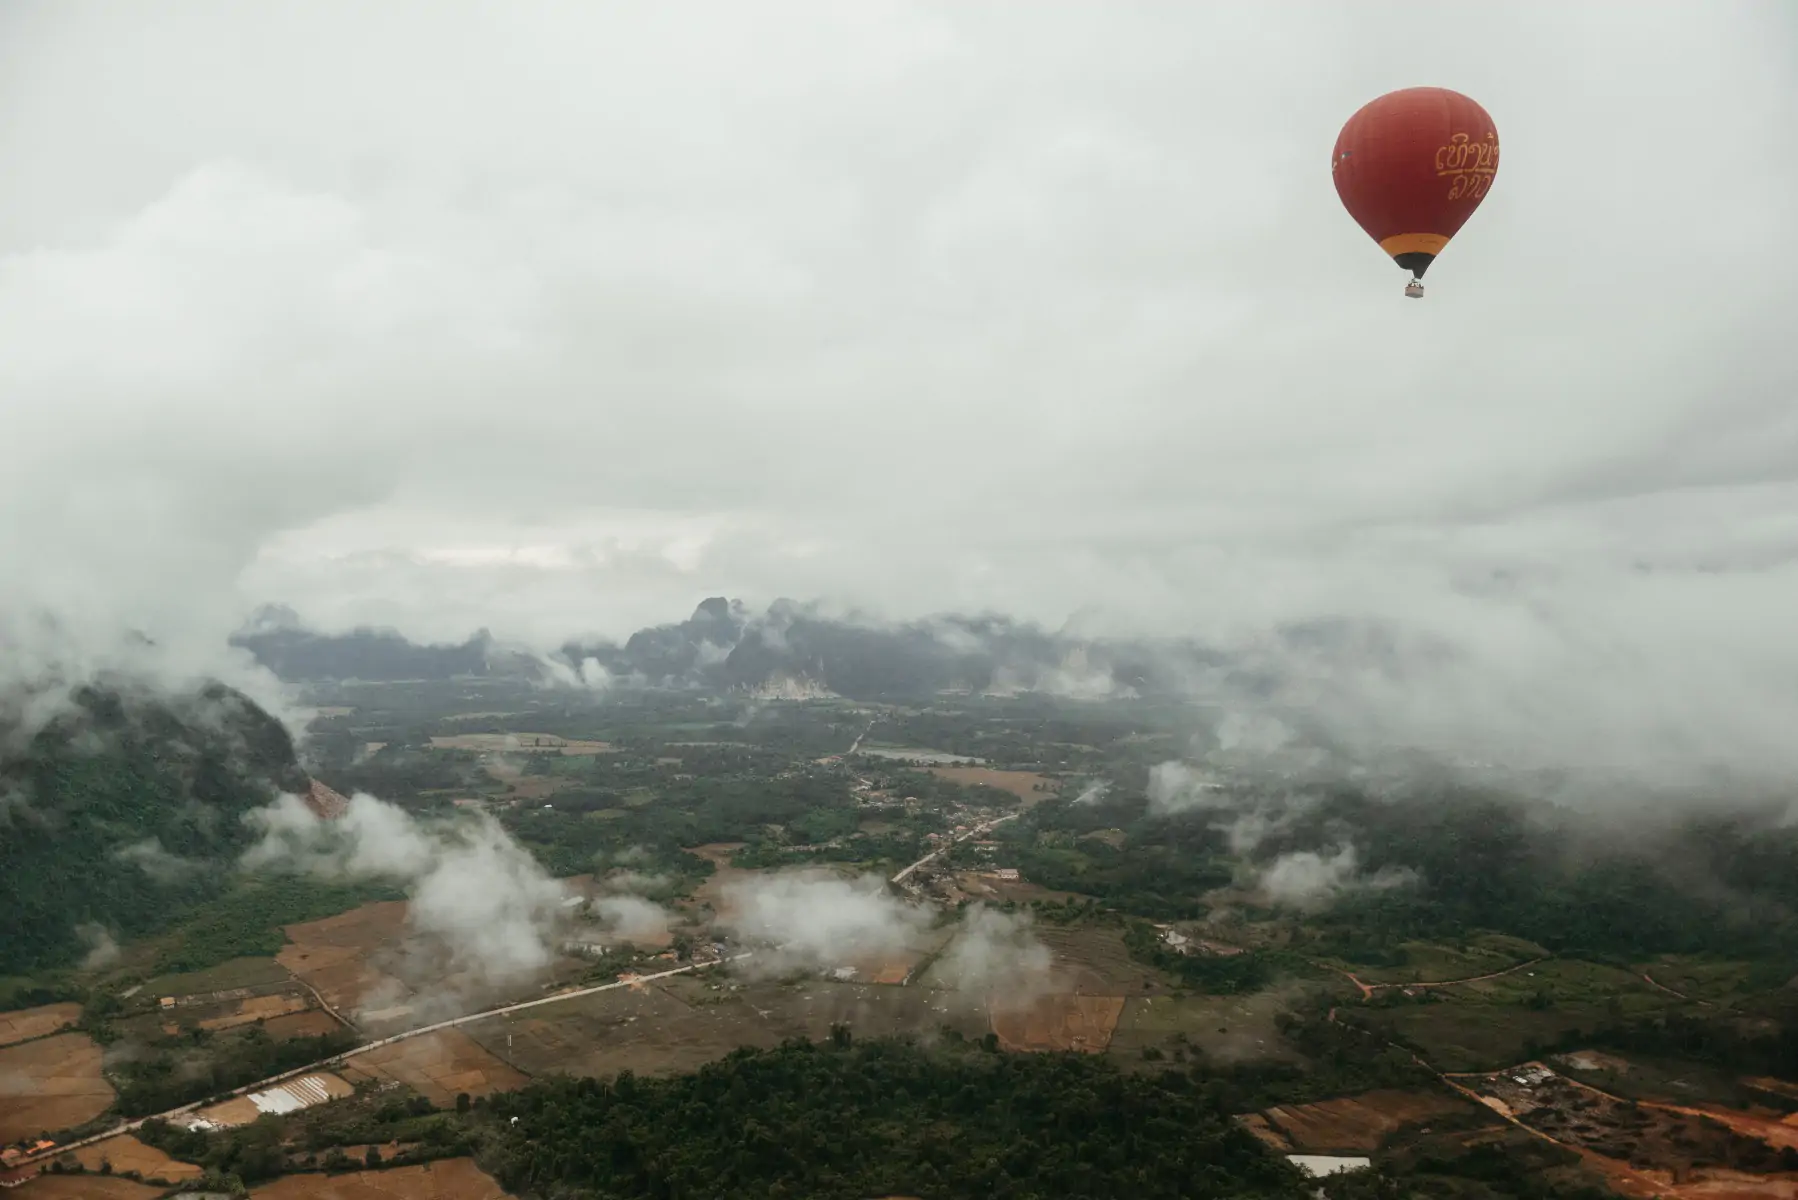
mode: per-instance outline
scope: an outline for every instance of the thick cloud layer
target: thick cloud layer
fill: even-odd
[[[720,921],[742,936],[772,944],[777,950],[759,955],[753,969],[782,970],[798,965],[814,968],[839,968],[856,959],[878,958],[899,953],[921,937],[931,924],[931,911],[903,901],[891,893],[879,877],[844,878],[817,871],[795,870],[748,876],[727,883],[722,890],[725,912]]]
[[[1277,621],[1374,618],[1406,631],[1393,663],[1321,655],[1316,701],[1335,724],[1470,752],[1623,762],[1697,755],[1789,773],[1798,645],[1787,631],[1798,566],[1798,346],[1786,332],[1798,295],[1787,228],[1798,163],[1784,148],[1798,119],[1798,21],[1785,6],[1742,3],[1448,7],[1396,0],[1241,7],[804,1],[620,7],[193,3],[150,11],[18,0],[0,10],[0,434],[7,645],[39,637],[23,610],[49,608],[91,654],[138,627],[198,662],[253,600],[283,598],[326,624],[383,621],[424,636],[459,637],[478,625],[541,643],[666,620],[704,595],[825,597],[897,616],[955,607],[1252,644]],[[1339,209],[1324,163],[1342,119],[1380,91],[1426,81],[1465,89],[1494,112],[1507,153],[1493,196],[1432,272],[1426,301],[1403,301],[1400,276]]]
[[[330,879],[387,881],[402,887],[409,898],[408,919],[412,931],[447,949],[452,967],[478,987],[512,985],[547,968],[554,958],[558,932],[567,920],[567,887],[554,879],[490,817],[438,825],[424,824],[403,810],[362,793],[355,794],[341,820],[322,821],[294,796],[286,796],[255,814],[264,836],[243,860],[251,870],[296,870]],[[641,926],[645,912],[618,908],[636,897],[617,897],[607,915]]]

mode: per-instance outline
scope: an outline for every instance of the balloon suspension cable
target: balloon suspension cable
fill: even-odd
[[[1424,289],[1423,285],[1418,277],[1414,276],[1405,287],[1405,295],[1410,298],[1422,298],[1424,294]]]

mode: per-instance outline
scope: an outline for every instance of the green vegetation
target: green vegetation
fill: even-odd
[[[214,1034],[201,1030],[179,1038],[166,1039],[149,1052],[122,1061],[117,1069],[122,1081],[117,1102],[118,1111],[128,1117],[144,1116],[217,1095],[288,1070],[303,1067],[351,1048],[358,1040],[347,1032],[275,1041],[257,1024],[226,1034]]]
[[[1520,801],[1448,789],[1413,801],[1383,801],[1339,792],[1307,817],[1319,841],[1330,823],[1354,828],[1367,871],[1402,867],[1417,873],[1417,885],[1345,896],[1316,922],[1315,950],[1358,962],[1389,963],[1400,944],[1415,940],[1459,942],[1486,930],[1515,935],[1569,957],[1628,963],[1663,954],[1698,954],[1776,961],[1789,978],[1798,966],[1798,830],[1773,831],[1741,818],[1692,818],[1654,838],[1643,836],[1623,847],[1603,831],[1553,821]],[[1701,870],[1723,888],[1680,887],[1680,879]]]
[[[1289,962],[1282,956],[1263,951],[1246,951],[1235,955],[1184,954],[1167,946],[1154,926],[1133,921],[1126,929],[1125,942],[1133,957],[1172,975],[1191,988],[1211,994],[1231,994],[1258,990],[1270,984],[1280,969],[1304,965]]]
[[[305,1111],[284,1119],[266,1116],[247,1126],[215,1132],[191,1131],[158,1120],[147,1121],[138,1131],[139,1138],[176,1158],[252,1184],[295,1170],[318,1169],[333,1172],[363,1169],[368,1160],[345,1154],[343,1146],[399,1143],[407,1147],[384,1164],[396,1166],[467,1154],[473,1148],[464,1123],[447,1113],[438,1113],[424,1097],[391,1096],[378,1100],[368,1095]]]
[[[403,899],[405,894],[389,886],[377,884],[330,884],[300,877],[278,876],[265,879],[241,879],[229,892],[200,906],[175,934],[175,940],[159,957],[156,968],[160,972],[196,971],[241,957],[277,954],[286,941],[282,926],[331,916],[370,901]]]
[[[1614,1016],[1591,1030],[1563,1036],[1555,1048],[1562,1051],[1599,1048],[1645,1057],[1680,1060],[1787,1079],[1798,1078],[1798,999],[1794,999],[1780,1019],[1747,1021],[1724,1015],[1701,1015],[1672,1011],[1652,1017],[1625,1020]]]
[[[1107,802],[1080,804],[1068,797],[1045,800],[1020,821],[1001,827],[996,834],[1026,879],[1048,888],[1095,896],[1123,912],[1159,920],[1195,918],[1207,912],[1203,894],[1231,883],[1234,868],[1224,852],[1224,840],[1206,821],[1148,817],[1140,799],[1124,796]],[[1125,831],[1121,847],[1089,835],[1115,829]]]
[[[1281,1013],[1275,1023],[1285,1041],[1304,1056],[1304,1063],[1253,1061],[1194,1068],[1205,1075],[1202,1085],[1211,1101],[1221,1111],[1244,1112],[1281,1104],[1298,1104],[1380,1088],[1429,1086],[1435,1077],[1406,1051],[1357,1029],[1331,1021],[1325,1012]]]
[[[741,1050],[693,1074],[668,1079],[552,1080],[491,1100],[485,1110],[495,1118],[486,1159],[504,1186],[525,1195],[577,1195],[594,1198],[707,1195],[863,1198],[898,1194],[995,1196],[1300,1197],[1309,1194],[1299,1174],[1231,1123],[1185,1072],[1128,1075],[1086,1055],[1005,1056],[955,1045],[928,1052],[901,1040],[853,1043],[842,1030],[829,1046],[791,1041],[772,1051]]]
[[[1579,1173],[1578,1153],[1517,1132],[1496,1141],[1484,1141],[1471,1147],[1446,1138],[1388,1155],[1372,1170],[1327,1177],[1320,1184],[1329,1200],[1407,1200],[1425,1195],[1435,1200],[1613,1200],[1615,1194]]]
[[[88,687],[75,694],[71,708],[37,733],[22,752],[0,761],[0,818],[8,826],[0,842],[0,906],[8,915],[8,936],[0,941],[0,973],[17,973],[70,964],[105,936],[130,937],[160,932],[228,890],[231,863],[257,836],[244,814],[271,801],[278,787],[304,787],[286,730],[241,695],[215,685],[188,696],[161,701]]]

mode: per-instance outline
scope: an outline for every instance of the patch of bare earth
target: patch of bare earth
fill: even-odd
[[[252,1190],[252,1200],[511,1200],[506,1192],[467,1157],[417,1165],[331,1175],[313,1174],[288,1176]]]
[[[101,1072],[102,1049],[85,1034],[67,1033],[0,1049],[0,1144],[78,1126],[104,1113],[112,1104],[116,1094]]]
[[[46,1036],[72,1025],[80,1018],[81,1006],[75,1003],[59,1003],[0,1014],[0,1047]]]
[[[1491,1108],[1582,1154],[1619,1192],[1632,1197],[1661,1196],[1727,1198],[1798,1198],[1798,1174],[1781,1171],[1781,1149],[1798,1146],[1798,1130],[1775,1119],[1709,1105],[1686,1106],[1625,1100],[1557,1074],[1536,1062],[1495,1073],[1454,1077],[1451,1082],[1470,1089]]]
[[[130,1135],[121,1135],[83,1148],[75,1153],[76,1160],[90,1172],[99,1172],[105,1164],[110,1164],[113,1175],[136,1171],[145,1181],[159,1181],[172,1184],[200,1176],[203,1170],[196,1165],[174,1159],[162,1151],[147,1145]]]
[[[404,940],[408,908],[403,900],[371,903],[328,918],[285,927],[289,942],[276,957],[279,964],[318,991],[330,1006],[349,1015],[356,1011],[365,997],[376,995],[404,995],[410,991],[397,979],[371,965],[370,958],[382,951],[397,950]]]
[[[395,1080],[410,1087],[440,1107],[452,1107],[459,1092],[478,1097],[516,1089],[528,1083],[527,1077],[476,1043],[458,1029],[449,1029],[405,1040],[352,1058],[346,1068],[346,1074]]]
[[[1020,1006],[1006,1005],[997,997],[989,1003],[993,1031],[1004,1048],[1015,1051],[1051,1051],[1072,1050],[1097,1054],[1108,1047],[1124,1004],[1124,997],[1057,993],[1038,997],[1028,1004]]]
[[[42,1174],[10,1194],[20,1200],[154,1200],[164,1194],[167,1189],[135,1182],[114,1176]]]
[[[1259,1115],[1265,1125],[1278,1133],[1280,1139],[1301,1153],[1368,1155],[1380,1148],[1386,1137],[1409,1123],[1441,1115],[1474,1111],[1466,1100],[1450,1092],[1380,1090],[1306,1105],[1271,1107]]]

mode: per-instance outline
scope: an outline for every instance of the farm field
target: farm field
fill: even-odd
[[[1000,903],[1007,901],[1026,903],[1037,901],[1063,903],[1071,899],[1083,899],[1076,893],[1053,890],[1025,880],[1001,880],[982,871],[957,871],[954,875],[956,885],[962,893],[973,898]]]
[[[460,1029],[449,1029],[396,1043],[350,1059],[344,1068],[346,1076],[395,1080],[410,1087],[440,1107],[452,1107],[459,1092],[475,1097],[518,1088],[529,1082],[526,1076],[489,1052]]]
[[[601,741],[570,739],[551,734],[523,733],[469,733],[465,734],[431,737],[432,748],[493,753],[555,754],[565,756],[588,756],[615,752],[609,743]]]
[[[1142,1062],[1141,1052],[1148,1047],[1170,1054],[1183,1043],[1201,1049],[1208,1057],[1223,1063],[1257,1060],[1299,1061],[1300,1057],[1281,1037],[1274,1018],[1292,1006],[1296,996],[1290,987],[1254,993],[1225,996],[1199,995],[1178,997],[1166,995],[1130,996],[1126,1001],[1111,1040],[1110,1050],[1122,1064]]]
[[[332,1007],[350,1016],[359,1010],[365,997],[381,996],[389,1005],[402,1003],[396,998],[411,994],[411,989],[394,976],[374,966],[370,959],[397,952],[404,939],[408,905],[402,901],[384,901],[367,904],[329,918],[287,926],[285,932],[290,942],[277,957],[277,963],[318,991]]]
[[[73,1003],[58,1003],[0,1014],[0,1047],[46,1036],[75,1023],[80,1017],[81,1005]]]
[[[288,1176],[251,1190],[252,1200],[509,1200],[508,1194],[468,1158],[438,1160],[427,1164],[331,1175],[313,1174]]]
[[[1696,1001],[1725,1006],[1730,1006],[1757,989],[1751,980],[1755,968],[1749,962],[1702,960],[1686,957],[1664,956],[1639,965],[1648,982]]]
[[[1427,998],[1389,1008],[1353,1006],[1344,1015],[1388,1037],[1397,1035],[1416,1043],[1439,1070],[1469,1072],[1490,1070],[1528,1057],[1531,1041],[1550,1042],[1573,1030],[1596,1028],[1612,1018],[1613,1004],[1628,1018],[1656,1014],[1683,1003],[1653,990],[1635,974],[1616,968],[1572,960],[1556,959],[1495,979],[1432,990]],[[1543,1007],[1532,1006],[1538,995],[1547,1001]]]
[[[1514,938],[1489,936],[1472,939],[1463,947],[1421,942],[1404,943],[1401,947],[1407,955],[1407,964],[1399,967],[1362,966],[1345,963],[1337,963],[1368,984],[1397,984],[1459,980],[1507,970],[1534,959],[1547,957],[1541,948]]]
[[[241,988],[263,988],[289,983],[292,979],[290,972],[275,959],[266,957],[240,957],[204,970],[160,976],[148,980],[139,994],[142,998],[198,996]]]
[[[1266,1140],[1263,1128],[1275,1136],[1270,1142],[1284,1152],[1350,1155],[1371,1154],[1381,1148],[1387,1137],[1409,1123],[1450,1114],[1474,1115],[1480,1112],[1471,1102],[1444,1087],[1427,1090],[1378,1090],[1305,1105],[1276,1106],[1254,1115],[1255,1132]]]
[[[278,1041],[307,1037],[314,1037],[339,1032],[344,1028],[336,1019],[321,1010],[313,1009],[273,1018],[265,1022],[264,1028],[270,1037]]]
[[[691,1071],[742,1046],[772,1047],[788,1037],[827,1038],[832,1024],[847,1024],[857,1037],[930,1032],[948,1024],[970,1039],[984,1035],[990,1027],[983,998],[911,985],[907,988],[811,979],[798,984],[742,983],[732,992],[729,977],[682,977],[595,995],[465,1027],[474,1039],[530,1074],[610,1075],[625,1068],[644,1075]]]
[[[1055,990],[1073,994],[1134,996],[1163,995],[1170,990],[1162,974],[1130,957],[1119,929],[1093,926],[1059,927],[1045,924],[1033,926],[1034,934],[1052,954],[1050,973]],[[932,986],[947,986],[947,972],[940,959],[916,982]]]
[[[171,1158],[162,1151],[147,1145],[127,1133],[86,1147],[75,1153],[74,1157],[90,1172],[100,1172],[104,1164],[110,1164],[112,1173],[137,1172],[146,1181],[159,1181],[174,1184],[200,1176],[203,1172],[198,1166]]]
[[[228,1029],[271,1019],[304,1013],[310,1005],[310,999],[302,994],[277,994],[253,997],[240,1001],[227,1013],[198,1021],[199,1028],[215,1031]]]
[[[991,1009],[992,1029],[1005,1049],[1017,1051],[1056,1051],[1071,1050],[1099,1054],[1106,1050],[1125,1003],[1123,996],[1100,996],[1057,993],[1038,997],[1030,1004],[1016,1008],[994,1004]]]
[[[102,1049],[84,1033],[65,1033],[0,1049],[0,1144],[80,1125],[104,1113],[112,1105],[116,1092],[101,1074]]]
[[[164,1195],[167,1189],[135,1182],[115,1176],[41,1174],[10,1194],[20,1200],[155,1200]]]
[[[1009,792],[1018,798],[1024,807],[1028,808],[1055,795],[1059,787],[1059,781],[1038,773],[995,769],[979,766],[936,766],[929,769],[931,774],[960,786],[986,786]]]

